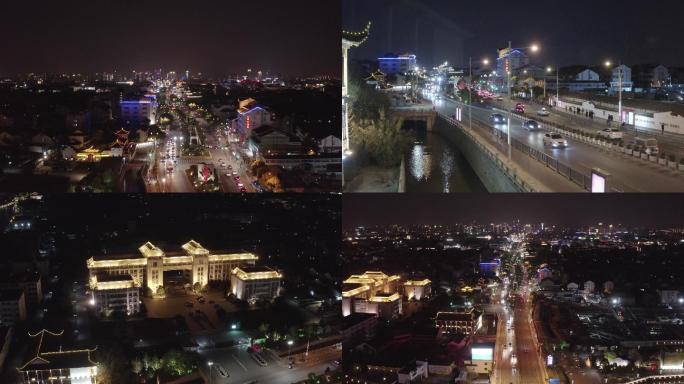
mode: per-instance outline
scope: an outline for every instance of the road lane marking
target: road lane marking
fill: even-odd
[[[243,368],[245,372],[249,371],[247,369],[235,355],[236,354],[232,354],[233,359]]]

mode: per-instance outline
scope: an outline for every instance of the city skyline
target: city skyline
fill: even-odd
[[[666,65],[684,65],[684,56],[680,51],[669,49],[671,37],[682,33],[682,25],[675,20],[684,10],[683,5],[675,1],[664,1],[657,7],[639,8],[638,13],[633,10],[639,5],[633,1],[623,2],[624,7],[614,7],[610,2],[593,2],[582,0],[570,6],[559,1],[527,1],[524,6],[498,0],[485,3],[471,2],[459,3],[430,0],[425,1],[391,0],[369,2],[352,0],[343,2],[343,29],[360,30],[371,19],[374,38],[349,55],[354,59],[374,59],[387,52],[415,52],[425,66],[439,65],[444,59],[456,61],[456,65],[467,65],[467,57],[495,59],[496,49],[505,47],[510,39],[514,47],[522,47],[536,42],[543,47],[535,57],[535,61],[556,65],[582,64],[599,66],[607,59],[629,63],[642,63],[655,62]],[[460,42],[450,46],[443,44],[446,40],[440,36],[446,29],[453,32],[449,35],[456,41],[465,40],[464,50],[459,54]],[[660,20],[656,23],[644,23],[643,20]],[[393,8],[393,15],[390,23],[388,14]],[[487,17],[471,17],[482,14]],[[620,27],[629,24],[629,29]]]
[[[368,195],[348,194],[342,202],[342,223],[344,230],[360,226],[389,225],[448,225],[475,221],[481,223],[497,223],[519,220],[523,223],[535,223],[544,222],[549,225],[572,226],[595,225],[600,222],[633,226],[660,228],[681,225],[681,217],[684,213],[684,207],[681,203],[681,197],[676,194],[664,194],[652,195],[652,200],[636,194],[587,195],[577,194],[533,194],[529,195],[515,194],[461,194],[455,195],[431,194],[427,196],[420,194],[402,194]]]
[[[46,3],[37,8],[33,2],[14,2],[6,5],[6,13],[13,15],[0,28],[0,33],[9,37],[0,44],[0,51],[7,53],[0,69],[0,75],[34,72],[63,73],[91,73],[112,71],[127,72],[134,70],[175,70],[179,73],[187,71],[213,76],[235,73],[246,73],[249,68],[255,76],[258,70],[287,77],[326,75],[335,76],[340,72],[338,59],[330,42],[337,33],[340,15],[325,4],[309,0],[301,0],[295,9],[291,4],[274,1],[225,5],[221,2],[205,1],[188,5],[179,1],[135,3],[128,1],[108,1],[93,3],[79,0],[66,3]],[[319,52],[314,56],[308,55],[310,51]]]

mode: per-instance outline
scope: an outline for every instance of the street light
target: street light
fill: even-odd
[[[469,129],[472,130],[472,57],[469,57],[469,78],[468,82],[469,96],[468,105]],[[485,58],[485,59],[480,60],[479,62],[485,65],[485,66],[489,64],[489,60]]]
[[[209,380],[210,384],[212,383],[213,379],[212,375],[213,361],[209,360],[207,363],[207,364],[209,367]]]
[[[288,349],[288,362],[290,359],[291,351],[291,347],[293,344],[294,343],[293,340],[289,340],[287,341]]]
[[[510,129],[511,117],[511,101],[512,103],[511,94],[510,74],[511,72],[510,61],[510,57],[512,49],[512,44],[510,40],[509,41],[506,61],[508,61],[507,82],[508,94],[509,107],[507,113],[508,113],[507,130],[507,142],[510,151],[511,139]],[[531,46],[519,48],[516,48],[516,50],[522,50],[529,49],[533,52],[536,52],[540,49],[538,44],[532,44]]]
[[[619,119],[618,123],[621,124],[622,122],[622,80],[623,74],[622,65],[619,61],[618,68],[618,113]],[[605,67],[611,68],[611,63],[608,59],[605,63]],[[611,72],[611,76],[612,78],[612,74]]]

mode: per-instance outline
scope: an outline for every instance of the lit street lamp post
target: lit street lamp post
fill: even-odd
[[[618,120],[619,118],[618,123],[621,124],[622,122],[622,81],[623,73],[621,61],[620,61],[618,65]],[[606,61],[605,65],[609,68],[611,67],[611,63],[610,61]],[[612,72],[611,75],[612,77]]]
[[[212,373],[213,365],[213,361],[209,360],[207,363],[207,364],[209,367],[209,384],[212,384],[213,378]]]
[[[288,348],[288,361],[290,361],[291,353],[291,346],[293,345],[293,341],[292,340],[288,340],[287,342]]]
[[[469,95],[468,106],[469,129],[472,130],[472,116],[471,112],[472,108],[472,57],[469,57],[469,78],[468,83]],[[487,65],[488,65],[489,61],[488,59],[484,59],[480,61],[477,61]]]
[[[511,68],[510,57],[512,49],[512,45],[510,39],[509,41],[506,61],[508,61],[507,79],[508,97],[508,101],[509,101],[507,114],[508,118],[507,125],[507,143],[510,150],[511,140],[510,128],[511,118],[512,101],[511,94],[511,87],[510,80]],[[537,52],[539,48],[537,44],[534,44],[528,47],[518,48],[515,49],[529,49],[533,52]]]

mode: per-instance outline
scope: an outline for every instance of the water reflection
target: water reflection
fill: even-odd
[[[415,180],[420,181],[425,181],[430,178],[431,171],[432,157],[430,152],[428,148],[423,144],[417,142],[414,146],[412,152],[410,168],[412,174]]]
[[[442,159],[440,163],[440,167],[442,172],[443,180],[443,192],[447,193],[451,191],[449,191],[449,182],[454,166],[454,157],[452,152],[450,148],[445,148],[442,155]]]
[[[427,133],[424,138],[420,138],[406,154],[406,188],[407,192],[442,192],[446,193],[453,192],[487,192],[461,153],[441,136]]]

